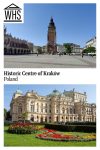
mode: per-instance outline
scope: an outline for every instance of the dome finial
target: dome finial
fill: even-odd
[[[51,16],[50,22],[52,23],[53,21],[53,17]]]

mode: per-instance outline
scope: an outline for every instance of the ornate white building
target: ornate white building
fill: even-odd
[[[60,91],[55,90],[50,94],[46,96],[42,96],[38,95],[35,91],[27,92],[24,96],[21,91],[16,91],[13,96],[12,99],[10,106],[11,108],[10,112],[11,110],[12,121],[19,121],[23,120],[22,117],[23,114],[26,113],[26,120],[28,120],[32,122],[53,122],[51,123],[58,122],[76,122],[81,121],[81,122],[85,121],[92,122],[96,122],[96,106],[94,103],[92,104],[87,103],[86,98],[87,100],[87,97],[86,92],[82,93],[77,92],[76,93],[74,89],[70,91],[65,91],[62,93],[58,92]]]

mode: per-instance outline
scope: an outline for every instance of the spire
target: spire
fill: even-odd
[[[7,29],[5,25],[4,26],[4,34],[8,33],[7,32]]]
[[[49,27],[54,27],[55,29],[55,24],[53,20],[53,17],[51,15],[50,24],[49,22]]]
[[[53,17],[51,16],[50,22],[53,23]]]

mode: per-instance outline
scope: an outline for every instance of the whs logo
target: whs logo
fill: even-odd
[[[12,4],[8,6],[5,8],[4,9],[5,14],[5,18],[4,22],[22,22],[22,16],[21,18],[22,14],[21,16],[22,10],[22,9],[16,5],[12,3]]]

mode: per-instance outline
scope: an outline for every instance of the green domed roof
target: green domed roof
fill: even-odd
[[[16,93],[22,94],[22,91],[21,90],[17,90]]]
[[[51,96],[58,96],[62,94],[57,90],[53,90],[51,94],[48,95]]]

